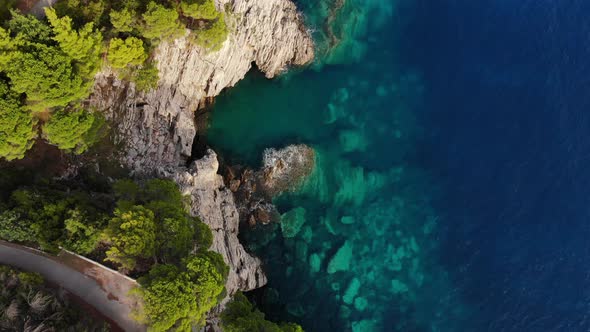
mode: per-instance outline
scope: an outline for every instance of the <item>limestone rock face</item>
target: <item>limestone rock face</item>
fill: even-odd
[[[221,176],[216,173],[219,166],[215,152],[208,150],[207,155],[201,159],[193,162],[188,169],[180,169],[176,172],[172,176],[179,185],[182,193],[189,196],[191,200],[191,214],[198,217],[210,227],[213,233],[213,244],[211,249],[221,254],[230,268],[226,289],[229,295],[233,295],[238,290],[251,290],[265,285],[267,280],[262,270],[261,261],[247,253],[238,240],[239,216],[231,191],[225,187]]]
[[[218,9],[224,11],[230,31],[228,38],[217,52],[209,52],[189,43],[187,36],[171,42],[164,42],[157,46],[154,57],[160,74],[158,87],[146,93],[136,91],[134,84],[121,81],[108,69],[97,75],[93,93],[88,101],[88,105],[104,113],[113,127],[113,140],[121,147],[117,159],[137,176],[155,175],[174,179],[192,200],[191,213],[201,218],[212,230],[214,237],[212,249],[222,254],[231,269],[226,287],[229,295],[239,290],[247,291],[263,286],[266,282],[260,260],[248,254],[238,240],[239,216],[232,192],[226,188],[221,177],[216,173],[219,167],[215,153],[209,150],[206,156],[186,168],[196,133],[195,113],[207,98],[216,96],[224,89],[233,86],[246,75],[254,63],[270,79],[293,65],[300,65],[310,62],[314,58],[313,43],[310,34],[303,26],[301,17],[292,0],[216,0]]]
[[[115,139],[125,145],[121,158],[123,164],[137,173],[149,173],[164,167],[174,167],[184,163],[191,153],[192,143],[196,133],[194,113],[206,98],[216,96],[225,88],[233,86],[246,75],[254,63],[270,79],[293,65],[300,65],[310,62],[314,56],[312,37],[302,24],[302,18],[291,0],[217,0],[218,8],[226,12],[226,21],[231,32],[219,51],[210,52],[189,43],[186,37],[170,42],[162,42],[155,51],[155,60],[160,73],[158,88],[147,93],[137,92],[132,84],[120,82],[110,71],[101,72],[97,77],[93,95],[89,103],[102,112],[117,126]]]

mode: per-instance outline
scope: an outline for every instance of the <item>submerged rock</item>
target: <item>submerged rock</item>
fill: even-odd
[[[320,271],[322,262],[321,258],[318,254],[314,253],[310,255],[309,260],[310,270],[312,273],[316,273]]]
[[[342,298],[344,303],[348,304],[352,304],[360,289],[361,284],[358,278],[353,278],[347,288]]]
[[[328,265],[327,271],[330,275],[339,271],[346,271],[350,268],[350,264],[352,256],[353,247],[352,246],[352,242],[348,239],[338,250],[335,254],[331,259]]]
[[[281,216],[281,227],[282,233],[285,238],[292,238],[296,236],[305,222],[305,217],[306,211],[303,207],[298,207],[291,210]]]

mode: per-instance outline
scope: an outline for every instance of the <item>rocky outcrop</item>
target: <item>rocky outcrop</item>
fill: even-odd
[[[262,168],[259,172],[260,182],[264,191],[273,196],[285,191],[297,189],[303,181],[312,171],[314,167],[315,153],[311,147],[301,144],[297,145],[291,145],[279,150],[272,148],[265,150],[263,156],[263,164]]]
[[[167,174],[179,184],[182,193],[189,196],[191,200],[191,214],[197,216],[210,227],[213,233],[213,244],[211,249],[221,254],[230,268],[226,289],[229,296],[240,290],[251,290],[265,285],[267,281],[262,269],[260,260],[248,254],[238,240],[239,216],[231,191],[225,187],[222,177],[217,173],[219,165],[215,152],[208,150],[206,156],[192,163],[188,169],[180,169],[173,174]]]
[[[312,39],[302,24],[302,20],[294,4],[289,0],[217,0],[218,8],[225,11],[227,22],[231,32],[221,49],[215,52],[209,52],[189,43],[187,38],[161,43],[155,51],[155,60],[160,73],[158,88],[147,93],[137,92],[132,84],[121,82],[111,72],[105,71],[98,75],[90,104],[100,110],[116,125],[116,140],[125,146],[120,159],[125,166],[129,166],[135,173],[149,173],[164,167],[172,168],[184,163],[191,154],[192,145],[196,132],[194,113],[206,98],[217,96],[223,89],[233,86],[246,75],[254,63],[269,78],[274,77],[292,65],[300,65],[310,62],[314,56]]]
[[[162,42],[155,51],[154,58],[160,73],[160,77],[157,88],[146,93],[137,91],[133,84],[121,81],[113,73],[106,70],[97,75],[93,93],[89,101],[89,105],[103,112],[113,127],[113,140],[120,146],[118,160],[137,176],[156,175],[175,179],[183,192],[192,198],[191,213],[199,217],[212,228],[214,236],[214,243],[212,249],[222,254],[230,269],[227,285],[228,294],[232,294],[238,290],[248,291],[262,286],[267,282],[259,260],[248,254],[238,240],[239,215],[232,192],[225,187],[223,180],[217,173],[218,162],[214,151],[208,151],[206,156],[186,167],[187,160],[191,157],[193,142],[196,135],[195,113],[207,98],[217,96],[223,89],[235,85],[251,69],[253,62],[270,79],[293,65],[301,65],[311,61],[314,55],[312,39],[302,24],[302,20],[293,2],[289,0],[216,0],[218,8],[226,12],[227,22],[231,32],[221,49],[215,52],[208,52],[189,43],[187,37],[171,42]]]
[[[272,202],[273,198],[281,193],[298,189],[306,178],[313,170],[315,163],[315,151],[309,146],[302,144],[290,145],[281,149],[268,148],[263,152],[262,167],[256,171],[238,166],[227,167],[224,171],[224,176],[226,184],[235,195],[240,216],[240,220],[252,226],[259,223],[266,224],[273,221],[279,221],[281,217]]]

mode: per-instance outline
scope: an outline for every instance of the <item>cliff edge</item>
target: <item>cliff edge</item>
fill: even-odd
[[[192,163],[188,169],[185,165],[191,156],[193,141],[196,135],[195,112],[206,98],[217,96],[224,88],[233,86],[246,75],[254,63],[269,78],[274,77],[292,65],[304,65],[314,58],[313,42],[294,3],[289,0],[217,0],[217,7],[226,13],[227,23],[231,32],[221,48],[214,52],[209,52],[189,43],[186,37],[170,42],[163,42],[157,48],[154,55],[161,76],[157,88],[146,93],[137,91],[133,84],[119,80],[113,73],[106,70],[97,75],[93,93],[89,100],[90,105],[103,112],[113,127],[114,141],[122,147],[118,160],[137,176],[157,175],[174,179],[184,193],[190,195],[192,202],[191,213],[199,217],[212,228],[214,239],[212,249],[222,254],[231,271],[226,286],[229,296],[239,290],[247,291],[263,286],[266,282],[260,260],[248,254],[238,240],[239,217],[232,192],[225,187],[222,178],[217,174],[218,162],[215,153],[211,151],[203,158]]]

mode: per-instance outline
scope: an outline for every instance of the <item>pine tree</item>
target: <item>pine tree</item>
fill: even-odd
[[[150,2],[147,7],[147,11],[143,15],[144,24],[142,28],[142,34],[146,39],[163,40],[170,40],[182,37],[185,33],[185,27],[179,21],[179,16],[177,10],[167,8],[154,2]]]
[[[4,82],[0,80],[0,157],[9,160],[19,159],[24,157],[25,153],[33,144],[34,140],[37,135],[36,130],[36,121],[29,112],[25,111],[22,107],[17,94],[10,90],[8,85]]]
[[[107,58],[110,64],[114,68],[124,68],[129,65],[134,66],[141,65],[146,60],[147,56],[143,45],[143,41],[134,37],[129,37],[124,40],[118,38],[114,38],[111,40]]]
[[[79,109],[73,110],[67,110],[63,109],[54,113],[42,128],[43,136],[49,143],[56,145],[60,149],[73,152],[77,154],[81,154],[100,139],[102,133],[102,129],[105,123],[103,118],[97,114]]]
[[[54,35],[53,39],[57,41],[62,51],[78,64],[79,70],[82,76],[89,78],[94,75],[98,67],[102,44],[102,34],[94,29],[93,22],[85,24],[82,28],[77,31],[72,28],[72,19],[67,16],[59,18],[53,8],[49,7],[44,9],[49,22],[51,24]]]

